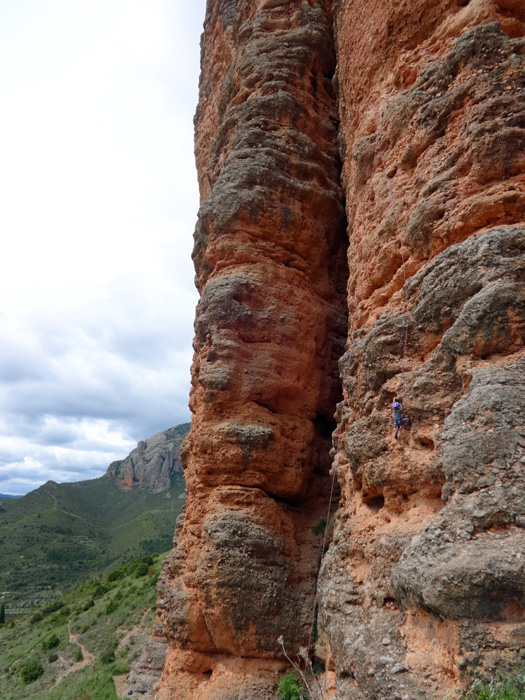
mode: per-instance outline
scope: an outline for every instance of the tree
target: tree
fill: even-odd
[[[0,624],[6,623],[5,622],[5,605],[3,602],[0,606]]]
[[[44,669],[39,660],[33,660],[28,662],[21,665],[21,672],[22,678],[25,684],[28,684],[39,678],[44,673]]]

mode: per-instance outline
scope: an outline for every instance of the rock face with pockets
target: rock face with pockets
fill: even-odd
[[[344,187],[349,225],[348,346],[340,361],[344,399],[336,410],[340,426],[334,460],[342,495],[332,544],[321,571],[318,653],[323,656],[336,700],[359,698],[378,700],[452,697],[479,676],[490,679],[519,667],[525,629],[525,597],[522,584],[524,436],[525,212],[524,183],[525,13],[519,2],[357,2],[337,3],[335,21],[338,51],[337,77]],[[399,395],[414,427],[394,440],[391,402]]]
[[[520,0],[208,0],[202,47],[202,69],[196,123],[196,155],[202,201],[195,233],[194,259],[200,298],[196,316],[191,398],[192,428],[181,454],[189,493],[183,526],[160,579],[157,630],[168,638],[168,651],[157,700],[274,700],[279,676],[288,668],[278,638],[292,656],[316,637],[310,651],[326,668],[318,680],[325,700],[445,700],[480,676],[489,679],[518,665],[525,635],[524,528],[525,408],[524,365],[525,285],[525,11]],[[327,515],[333,469],[335,481],[331,542],[320,567],[316,635],[312,634],[314,601],[320,562],[320,520]],[[399,396],[414,425],[394,440],[391,402]]]
[[[286,665],[277,639],[282,635],[287,652],[294,655],[307,641],[313,619],[319,537],[311,531],[325,511],[330,488],[329,455],[334,406],[342,398],[337,366],[346,340],[346,221],[341,187],[335,94],[332,81],[335,65],[330,2],[295,0],[291,2],[208,2],[203,43],[200,98],[196,119],[196,151],[202,201],[195,233],[194,259],[200,298],[196,318],[190,406],[193,412],[192,429],[182,455],[188,494],[184,525],[180,540],[167,564],[160,588],[159,623],[170,642],[159,698],[267,698]]]

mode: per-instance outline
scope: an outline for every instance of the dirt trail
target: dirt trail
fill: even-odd
[[[81,648],[83,656],[83,660],[79,662],[75,666],[74,670],[77,670],[86,666],[90,664],[94,659],[94,655],[88,651],[84,645],[78,641],[79,634],[72,634],[71,629],[71,619],[69,619],[68,624],[69,642],[77,644]]]
[[[86,649],[86,647],[81,643],[77,641],[79,634],[73,634],[71,631],[71,618],[68,621],[68,628],[69,642],[76,644],[81,648],[83,656],[82,660],[73,664],[73,665],[67,667],[61,668],[57,675],[55,686],[59,684],[63,679],[72,673],[81,669],[91,664],[94,660],[94,655]],[[64,663],[64,659],[60,660]]]

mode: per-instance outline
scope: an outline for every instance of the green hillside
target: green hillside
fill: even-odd
[[[0,625],[0,700],[21,700],[28,697],[37,700],[68,700],[90,698],[94,700],[117,700],[113,678],[125,685],[125,676],[131,663],[142,651],[147,636],[151,635],[155,613],[156,582],[164,555],[154,555],[154,559],[146,556],[129,562],[102,578],[88,581],[79,588],[49,603],[44,607]]]
[[[182,473],[175,473],[168,490],[157,494],[146,488],[135,488],[129,491],[120,489],[109,475],[92,480],[67,484],[47,483],[23,497],[2,502],[0,506],[0,589],[7,616],[19,614],[59,596],[87,578],[100,574],[122,562],[151,551],[163,551],[171,547],[175,523],[184,502],[185,485]],[[185,425],[178,438],[180,443],[189,426]]]

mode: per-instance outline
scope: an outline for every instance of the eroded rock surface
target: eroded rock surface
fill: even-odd
[[[491,677],[518,664],[525,635],[524,463],[525,187],[525,11],[518,0],[350,0],[332,3],[327,0],[209,0],[205,23],[199,105],[196,120],[196,152],[202,201],[193,251],[199,288],[191,398],[192,430],[183,452],[189,499],[182,533],[161,577],[158,628],[168,639],[167,659],[158,699],[260,700],[274,698],[278,676],[286,667],[276,639],[282,635],[290,655],[306,643],[311,627],[319,544],[311,528],[326,512],[330,483],[329,436],[337,419],[331,456],[341,495],[331,545],[320,568],[319,631],[315,654],[327,667],[321,683],[326,700],[445,700],[480,676]],[[395,440],[390,403],[399,395],[414,425]]]
[[[341,396],[337,362],[344,349],[346,333],[346,223],[341,189],[335,97],[332,82],[335,60],[330,2],[295,0],[288,2],[208,2],[203,43],[200,101],[196,119],[196,152],[202,201],[195,234],[194,259],[201,298],[196,317],[191,399],[192,427],[183,458],[188,496],[183,532],[167,566],[161,587],[160,618],[170,645],[158,698],[274,698],[279,675],[286,667],[277,639],[282,635],[290,655],[306,644],[312,625],[319,539],[311,530],[324,513],[330,488],[329,453],[334,409]]]
[[[525,299],[524,158],[524,14],[515,3],[482,2],[365,3],[356,1],[337,5],[338,77],[344,183],[349,221],[349,346],[340,361],[344,400],[338,408],[340,429],[334,441],[334,464],[343,493],[333,543],[322,567],[320,617],[322,636],[318,651],[329,666],[335,699],[360,698],[379,700],[450,697],[479,675],[490,679],[519,665],[525,619],[521,561],[525,555],[522,522],[524,396],[523,392]],[[391,402],[399,395],[414,425],[394,440]]]
[[[180,462],[180,446],[183,439],[190,429],[189,424],[182,424],[161,432],[145,440],[139,442],[137,447],[124,459],[111,463],[106,474],[111,477],[121,489],[127,491],[137,488],[146,488],[158,493],[168,490],[177,476],[182,477],[182,468]]]

